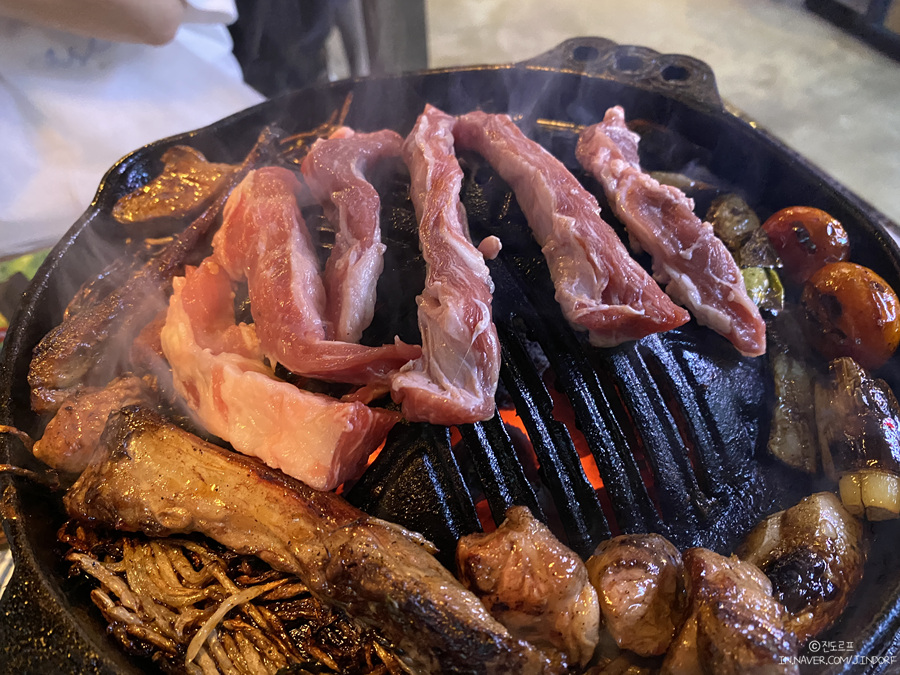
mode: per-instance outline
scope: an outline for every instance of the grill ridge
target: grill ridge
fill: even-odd
[[[528,325],[550,362],[559,387],[566,396],[574,411],[577,427],[585,437],[611,502],[619,530],[628,533],[649,531],[665,532],[666,528],[659,516],[645,485],[634,457],[628,450],[626,439],[619,423],[611,414],[607,397],[576,338],[568,329],[551,331],[541,321],[532,321]]]
[[[456,543],[461,536],[482,530],[475,506],[451,447],[449,428],[421,423],[406,423],[396,425],[389,435],[382,450],[360,479],[345,494],[348,501],[369,514],[422,533],[440,550],[437,556],[444,565],[452,566]]]
[[[541,478],[551,493],[567,536],[569,546],[581,555],[590,555],[597,540],[610,537],[611,531],[595,491],[583,472],[577,450],[564,424],[554,419],[552,414],[553,402],[518,335],[502,324],[498,328],[502,353],[501,379],[513,399],[518,415],[523,421],[538,459]]]
[[[697,489],[685,474],[684,462],[680,461],[678,449],[682,447],[680,436],[652,378],[636,349],[619,350],[608,356],[619,381],[619,391],[634,426],[636,444],[647,460],[653,474],[654,485],[663,518],[667,521],[669,533],[677,545],[683,546],[684,542],[694,540],[697,532]]]
[[[515,505],[523,505],[529,508],[534,516],[543,522],[547,522],[547,518],[532,487],[525,476],[521,463],[517,459],[510,437],[497,411],[491,420],[468,425],[460,425],[458,429],[466,449],[471,457],[495,523],[502,522],[508,509]]]
[[[664,398],[670,402],[670,410],[678,417],[679,427],[684,435],[684,443],[696,459],[694,466],[700,488],[710,501],[722,497],[731,475],[724,464],[722,454],[713,452],[713,448],[722,448],[723,442],[708,408],[697,394],[681,362],[673,355],[671,347],[654,335],[653,342],[659,348],[646,350],[644,355],[648,368],[664,392]]]

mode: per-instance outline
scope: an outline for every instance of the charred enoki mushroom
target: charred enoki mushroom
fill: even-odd
[[[345,98],[340,109],[335,109],[326,121],[309,131],[301,132],[285,137],[279,143],[280,157],[284,164],[299,166],[316,140],[328,137],[342,127],[347,116],[354,96],[351,91]]]
[[[204,541],[180,539],[151,540],[134,535],[109,537],[69,522],[60,532],[60,539],[72,547],[66,559],[73,563],[73,574],[85,574],[100,584],[91,591],[91,599],[109,623],[109,632],[130,653],[150,658],[167,673],[274,673],[287,667],[298,673],[310,672],[384,675],[404,672],[387,644],[378,641],[372,632],[361,629],[338,610],[322,605],[296,577],[273,570],[254,557],[240,556]]]

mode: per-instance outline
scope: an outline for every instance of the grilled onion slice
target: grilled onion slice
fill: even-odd
[[[839,482],[840,498],[847,510],[853,515],[863,517],[870,521],[877,521],[897,518],[900,513],[900,476],[892,472],[879,469],[864,469],[843,475]]]

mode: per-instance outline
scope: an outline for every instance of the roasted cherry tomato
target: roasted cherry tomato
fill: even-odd
[[[865,368],[875,369],[884,364],[896,349],[900,340],[900,300],[887,282],[872,270],[854,263],[840,262],[826,265],[814,273],[805,284],[800,300],[806,312],[809,340],[827,360],[849,355]]]
[[[847,233],[840,222],[824,211],[812,207],[796,206],[780,210],[767,219],[763,225],[772,245],[784,263],[784,272],[790,280],[799,283],[806,281],[812,273],[826,264],[846,260],[849,253],[849,241]]]

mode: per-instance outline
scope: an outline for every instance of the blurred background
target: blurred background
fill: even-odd
[[[900,70],[900,0],[591,0],[279,0],[191,0],[183,6],[195,10],[167,33],[123,37],[143,44],[122,44],[54,31],[25,32],[26,24],[0,20],[0,193],[0,258],[52,245],[85,210],[104,173],[121,155],[156,139],[203,126],[271,96],[327,80],[444,67],[507,63],[533,58],[571,37],[590,36],[698,58],[712,66],[722,97],[894,220],[900,222]],[[231,8],[202,13],[193,5]]]

